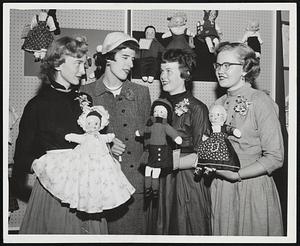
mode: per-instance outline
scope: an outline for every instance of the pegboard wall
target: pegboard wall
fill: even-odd
[[[261,59],[261,73],[257,80],[256,86],[260,89],[272,92],[274,85],[275,78],[274,75],[273,62],[275,57],[273,53],[275,43],[274,42],[275,38],[274,27],[274,17],[275,13],[274,11],[246,10],[220,10],[216,22],[219,26],[223,34],[222,41],[240,41],[242,38],[249,21],[253,19],[258,20],[260,24],[260,33],[263,41]],[[167,25],[167,16],[178,11],[183,11],[179,9],[164,9],[156,10],[132,10],[132,31],[144,31],[145,26],[152,25],[156,28],[157,32],[165,32],[168,30]],[[195,97],[200,98],[204,103],[212,101],[210,97],[213,93],[210,91],[206,91],[216,87],[213,85],[208,85],[209,82],[205,83],[201,82],[199,83],[194,83],[194,88],[193,92]],[[184,10],[187,15],[187,26],[191,31],[196,32],[196,26],[197,22],[203,19],[203,9],[197,10]]]
[[[21,117],[24,107],[29,100],[35,95],[40,83],[37,77],[24,76],[24,52],[21,48],[23,41],[20,37],[24,25],[29,23],[34,15],[38,14],[39,9],[28,9],[24,10],[10,9],[9,56],[9,81],[4,81],[4,83],[9,83],[9,104],[14,107],[18,115]],[[259,20],[261,29],[261,36],[263,40],[261,64],[262,71],[257,84],[258,88],[272,91],[274,81],[274,77],[272,68],[274,39],[273,26],[273,11],[241,11],[221,10],[216,21],[220,27],[223,33],[223,40],[234,41],[240,40],[244,33],[245,28],[250,19],[255,19]],[[61,27],[66,28],[113,30],[125,31],[126,10],[111,10],[57,9],[57,18]],[[167,31],[167,16],[177,10],[132,10],[132,22],[131,30],[138,31],[143,31],[146,25],[154,25],[159,33]],[[199,99],[209,106],[215,101],[216,97],[215,90],[217,82],[194,82],[193,91],[194,96]],[[19,202],[20,209],[12,213],[9,223],[9,228],[19,228],[27,204]],[[192,31],[196,31],[196,23],[203,18],[203,10],[189,10],[185,11],[188,17],[187,25]],[[152,101],[156,99],[160,93],[160,81],[155,81],[151,84],[144,83],[140,80],[134,80],[134,82],[145,85],[149,87]],[[8,163],[12,162],[16,137],[17,137],[19,120],[11,132],[13,145],[9,147],[8,159]],[[31,177],[29,183],[33,182]]]

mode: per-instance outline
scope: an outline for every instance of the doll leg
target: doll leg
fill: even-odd
[[[145,198],[149,198],[152,194],[152,186],[151,188],[152,183],[152,179],[151,175],[152,171],[152,168],[148,166],[146,166],[145,169],[145,185],[144,183],[145,187]]]
[[[205,40],[208,47],[210,53],[213,53],[214,51],[214,46],[210,37],[206,37]]]
[[[160,168],[153,168],[152,177],[153,179],[152,180],[153,196],[154,199],[158,198],[159,186],[159,177],[161,170]]]
[[[214,46],[215,48],[219,43],[219,39],[218,38],[214,38],[213,40]]]

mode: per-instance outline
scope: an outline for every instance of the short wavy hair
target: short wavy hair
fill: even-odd
[[[86,38],[75,38],[67,36],[54,40],[47,50],[46,55],[41,65],[40,72],[39,76],[42,82],[49,84],[56,79],[56,72],[55,68],[59,66],[66,61],[65,60],[64,56],[67,55],[79,58],[85,55],[88,51],[88,47]]]
[[[243,64],[243,69],[246,74],[245,75],[245,81],[250,83],[254,83],[257,77],[259,76],[260,72],[260,62],[259,58],[257,58],[255,53],[253,49],[252,49],[247,45],[243,43],[235,42],[231,43],[229,42],[221,42],[218,46],[215,51],[216,56],[220,53],[224,51],[235,51],[238,56],[238,58]]]
[[[196,56],[193,52],[180,49],[168,49],[163,53],[162,58],[162,63],[173,62],[178,62],[180,71],[180,75],[186,82],[191,80],[191,74],[196,65]]]

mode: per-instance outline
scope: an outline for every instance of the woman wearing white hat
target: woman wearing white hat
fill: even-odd
[[[94,105],[102,105],[107,109],[111,118],[107,131],[115,133],[116,138],[112,147],[112,151],[121,161],[121,166],[122,170],[130,182],[135,187],[136,192],[128,202],[106,214],[109,234],[145,234],[146,220],[146,212],[143,208],[144,204],[143,194],[144,186],[144,176],[139,170],[139,160],[143,151],[143,145],[135,140],[135,131],[138,129],[143,129],[149,116],[151,103],[149,91],[148,87],[136,84],[128,80],[128,76],[133,66],[133,62],[136,52],[139,48],[138,41],[126,34],[121,32],[112,32],[107,35],[103,43],[102,52],[106,61],[105,73],[96,82],[82,86],[81,90],[92,96]]]

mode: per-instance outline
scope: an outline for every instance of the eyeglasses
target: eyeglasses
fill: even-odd
[[[243,63],[235,63],[225,62],[221,64],[219,63],[214,63],[213,65],[215,70],[220,70],[221,66],[223,69],[223,71],[227,71],[230,67],[230,66],[235,65],[243,65]]]

